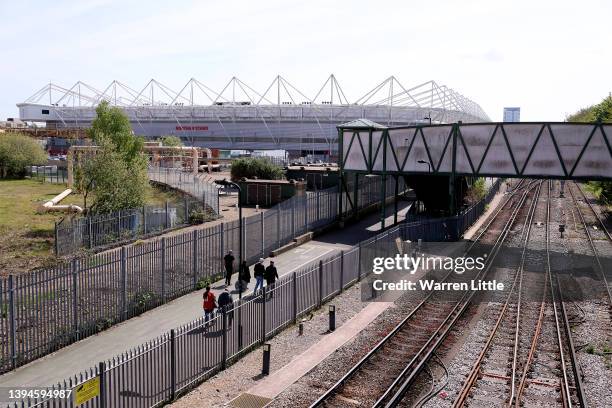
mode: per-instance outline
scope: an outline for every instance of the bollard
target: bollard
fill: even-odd
[[[301,336],[303,335],[304,327],[303,323],[301,321],[299,324],[299,330],[298,335]]]
[[[266,376],[269,375],[270,365],[270,358],[271,344],[267,343],[263,345],[263,358],[262,371],[262,375]]]
[[[336,325],[336,315],[335,306],[333,305],[329,305],[329,331],[331,332],[335,331]]]
[[[376,291],[374,287],[374,280],[373,280],[369,283],[371,283],[371,299],[375,299],[376,297]]]
[[[259,209],[260,209],[258,204],[257,204],[255,209],[257,213],[258,211],[259,213]]]

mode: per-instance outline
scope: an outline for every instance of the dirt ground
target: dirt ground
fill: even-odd
[[[64,184],[43,183],[37,180],[25,179],[23,180],[0,180],[0,276],[7,276],[11,274],[21,274],[34,269],[53,266],[58,262],[54,254],[54,223],[63,218],[64,213],[43,213],[38,209],[42,204],[62,192],[68,187]],[[147,203],[163,205],[166,200],[170,201],[178,199],[176,194],[172,191],[164,191],[151,187],[147,193]],[[72,194],[60,203],[83,206],[83,197],[78,194]],[[236,198],[228,197],[222,201],[224,206],[229,206]]]

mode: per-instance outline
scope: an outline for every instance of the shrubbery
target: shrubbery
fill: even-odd
[[[612,123],[612,96],[608,96],[600,103],[581,110],[567,117],[567,121],[578,122],[595,122]],[[590,181],[589,185],[591,192],[598,198],[603,199],[603,201],[608,202],[612,199],[612,182],[606,181]]]
[[[43,149],[37,141],[23,134],[8,133],[0,135],[0,178],[23,178],[26,174],[26,167],[29,166],[46,164],[47,159],[47,155]]]
[[[235,181],[239,180],[243,177],[249,178],[268,179],[274,180],[275,179],[282,179],[284,175],[283,169],[280,167],[274,164],[268,159],[259,157],[260,158],[241,158],[233,161],[231,169],[231,178]]]

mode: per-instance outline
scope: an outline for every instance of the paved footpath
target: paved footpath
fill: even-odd
[[[49,386],[96,365],[121,353],[155,338],[165,332],[194,320],[201,316],[202,290],[181,297],[138,316],[116,325],[105,331],[89,337],[21,367],[0,377],[0,385],[5,387],[16,386],[44,387]],[[376,233],[380,228],[379,218],[381,213],[377,212],[361,220],[347,225],[344,229],[331,231],[274,258],[280,276],[290,273],[316,260],[328,257],[339,251],[344,250]],[[388,205],[386,214],[392,214],[384,220],[387,227],[393,223],[393,205]],[[220,280],[211,286],[217,295],[225,288],[224,280]],[[399,202],[399,221],[403,220],[407,202]],[[251,292],[256,280],[252,279],[247,292]],[[267,258],[264,265],[268,265],[271,258]]]

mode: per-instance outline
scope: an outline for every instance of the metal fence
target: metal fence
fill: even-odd
[[[150,180],[167,185],[171,187],[182,191],[202,201],[202,203],[209,207],[214,213],[219,214],[219,206],[218,189],[215,185],[204,180],[204,174],[194,174],[189,172],[185,172],[180,169],[175,168],[149,167],[148,174]]]
[[[65,346],[198,288],[203,280],[219,278],[223,270],[221,260],[224,254],[230,249],[237,253],[239,248],[240,224],[238,220],[175,235],[150,242],[135,244],[74,260],[70,263],[21,275],[0,279],[0,372],[5,372],[59,349]],[[243,253],[248,263],[253,263],[256,259],[285,244],[305,232],[335,221],[338,210],[338,193],[335,188],[292,198],[265,212],[243,219]],[[381,178],[367,178],[358,188],[380,190]],[[380,200],[376,194],[359,203],[361,208]]]
[[[93,215],[85,217],[66,217],[55,225],[55,254],[60,256],[73,253],[82,248],[94,249],[158,234],[171,229],[189,224],[192,212],[200,213],[205,220],[215,219],[219,213],[218,189],[212,184],[202,180],[200,176],[183,172],[179,169],[152,167],[148,171],[149,179],[183,192],[191,196],[178,203],[168,203],[164,206],[145,206],[139,209],[132,209],[101,215]]]
[[[66,217],[55,224],[54,232],[55,254],[61,256],[73,253],[83,248],[93,250],[128,241],[132,241],[160,234],[169,230],[191,224],[194,217],[198,217],[198,222],[217,218],[217,214],[206,211],[200,200],[189,197],[185,197],[181,202],[167,202],[161,206],[147,205],[142,208],[115,212],[110,214],[94,215],[83,217]]]
[[[55,166],[57,165],[51,165],[47,166],[28,166],[26,169],[27,176],[32,178],[41,180],[45,182],[63,184],[67,183],[68,179],[68,173],[66,168]]]
[[[484,200],[455,217],[404,224],[394,227],[358,244],[345,252],[341,252],[325,260],[316,261],[278,280],[275,286],[245,297],[219,313],[208,322],[201,318],[170,331],[142,345],[86,370],[56,385],[53,389],[72,389],[97,376],[100,382],[100,395],[89,401],[86,407],[153,407],[165,404],[176,396],[223,369],[250,349],[263,343],[285,327],[296,322],[299,317],[316,308],[371,272],[372,258],[393,255],[390,251],[396,238],[411,239],[445,240],[448,236],[446,226],[453,225],[458,228],[457,232],[462,234],[482,212],[497,190],[493,190]],[[75,407],[74,401],[58,399],[10,405],[12,407]]]

